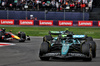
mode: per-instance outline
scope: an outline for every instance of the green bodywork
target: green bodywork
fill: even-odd
[[[65,38],[67,39],[62,40],[63,39],[59,39],[60,43],[61,45],[62,43],[61,54],[62,55],[67,55],[68,52],[70,47],[71,46],[75,44],[81,44],[81,43],[78,39],[74,39],[72,38],[68,39],[66,38],[67,36],[67,34],[64,34],[64,31],[51,31],[51,33],[61,33],[61,37]],[[78,38],[84,38],[86,36],[82,35],[71,35],[75,38],[75,37]],[[57,37],[55,37],[54,36],[53,41],[55,41],[59,38]],[[51,48],[54,44],[53,42],[51,45]]]

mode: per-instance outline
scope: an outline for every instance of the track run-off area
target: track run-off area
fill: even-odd
[[[69,58],[65,60],[66,59],[50,59],[50,61],[41,61],[39,58],[39,52],[40,46],[42,42],[42,37],[31,37],[31,40],[30,41],[20,42],[16,41],[2,42],[0,43],[8,43],[12,45],[5,46],[1,46],[0,49],[0,66],[100,66],[100,39],[94,39],[95,43],[96,41],[97,47],[97,56],[96,58],[92,58],[94,59],[90,62],[84,62],[82,59],[78,58]]]

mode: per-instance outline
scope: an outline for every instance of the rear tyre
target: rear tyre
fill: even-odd
[[[92,61],[92,49],[89,43],[88,42],[82,45],[82,53],[88,57],[84,58],[83,57],[83,61]]]
[[[4,37],[2,40],[2,36],[5,36],[1,30],[0,32],[0,41],[4,41]]]
[[[88,41],[93,41],[93,38],[92,37],[88,37],[87,40]]]
[[[43,57],[44,54],[48,53],[49,49],[49,44],[47,42],[43,42],[41,45],[40,51],[39,54],[40,59],[44,61],[47,61],[51,58],[49,57]]]
[[[53,39],[51,35],[46,35],[48,36],[43,37],[43,41],[49,41]]]
[[[26,34],[24,32],[20,32],[19,34],[18,32],[18,37],[22,38],[21,39],[21,40],[18,41],[21,42],[25,42],[26,38]]]
[[[92,57],[95,58],[96,56],[96,43],[94,41],[90,41],[90,43],[92,46]]]
[[[25,40],[19,40],[19,42],[25,42]]]
[[[0,42],[2,39],[2,33],[0,31]]]

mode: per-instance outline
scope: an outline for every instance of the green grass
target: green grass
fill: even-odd
[[[4,27],[5,28],[6,28],[6,31],[12,30],[12,33],[16,34],[19,32],[17,31],[22,31],[26,33],[27,35],[34,36],[43,36],[48,35],[48,32],[51,31],[64,31],[67,27]],[[100,28],[95,27],[93,28],[92,28],[88,27],[90,28],[86,27],[87,28],[81,27],[82,28],[78,27],[69,27],[68,26],[69,30],[69,31],[73,31],[74,34],[84,34],[90,36],[94,38],[100,38]],[[0,27],[0,28],[4,28],[2,27]]]

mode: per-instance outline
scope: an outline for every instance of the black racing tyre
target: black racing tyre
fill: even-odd
[[[88,41],[93,41],[93,38],[92,37],[88,37],[87,40]]]
[[[3,34],[2,30],[0,33],[0,41],[4,41],[4,39],[5,37],[2,39],[2,36],[6,36]]]
[[[49,44],[47,42],[43,42],[41,45],[40,50],[41,54],[44,54],[48,52],[49,48]]]
[[[49,61],[50,57],[40,57],[41,60],[45,61]]]
[[[89,43],[90,42],[86,42],[86,43],[82,45],[82,53],[88,57],[84,58],[83,57],[83,61],[92,61],[92,49]]]
[[[18,32],[18,37],[19,37],[23,40],[19,40],[19,42],[25,42],[26,38],[26,34],[24,32],[20,32],[19,34]]]
[[[94,41],[90,41],[90,43],[92,46],[92,55],[94,59],[96,56],[96,43]]]
[[[1,38],[2,34],[0,31],[0,36]]]
[[[0,31],[0,40],[2,40],[2,33]]]
[[[49,49],[49,44],[47,42],[43,42],[41,45],[39,55],[40,59],[46,61],[50,59],[50,57],[42,57],[44,53],[45,54],[48,53]]]
[[[25,42],[25,40],[19,40],[19,42]]]
[[[43,37],[43,41],[49,41],[53,39],[51,35],[46,35],[48,36]]]

